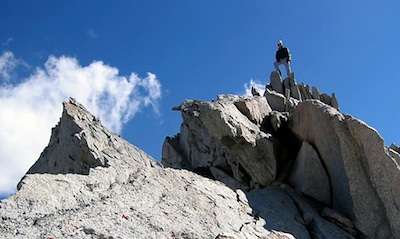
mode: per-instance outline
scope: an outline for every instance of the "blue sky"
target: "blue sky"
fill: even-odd
[[[272,70],[277,40],[282,39],[292,54],[292,67],[298,83],[302,82],[318,88],[322,92],[330,94],[334,91],[339,101],[341,112],[350,114],[376,129],[385,140],[387,146],[393,142],[400,145],[399,102],[400,36],[398,12],[400,8],[400,1],[267,1],[263,0],[247,1],[182,1],[10,1],[0,1],[0,102],[2,106],[0,117],[2,121],[0,159],[3,170],[0,174],[0,195],[6,196],[14,192],[16,183],[36,160],[48,141],[51,130],[61,115],[61,101],[73,96],[83,103],[92,113],[100,115],[105,124],[124,138],[160,161],[163,139],[178,133],[181,122],[181,114],[170,109],[186,99],[210,100],[223,93],[244,94],[246,87],[252,81],[265,85]]]

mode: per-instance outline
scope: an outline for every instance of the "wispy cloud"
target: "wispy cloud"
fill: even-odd
[[[17,62],[19,62],[14,56],[12,52],[4,52],[0,57],[0,80],[2,80],[2,82],[7,82],[10,80],[11,76],[12,73],[19,63]]]
[[[8,47],[10,44],[14,39],[11,37],[10,36],[7,40],[0,44],[4,47]]]
[[[264,94],[265,90],[265,84],[263,84],[257,81],[254,81],[252,78],[249,83],[245,83],[244,85],[245,91],[244,95],[252,95],[252,91],[251,90],[253,86],[262,96]]]
[[[96,32],[92,29],[90,29],[87,31],[87,35],[91,38],[96,39],[98,37]]]
[[[106,65],[98,60],[87,66],[81,66],[75,58],[62,56],[58,57],[50,56],[42,69],[38,67],[30,77],[17,84],[0,84],[0,103],[2,107],[0,113],[0,165],[0,195],[14,192],[16,184],[33,163],[37,160],[41,152],[48,143],[50,136],[51,128],[55,126],[58,121],[62,111],[61,102],[71,97],[75,98],[81,103],[93,114],[99,117],[104,125],[113,131],[119,133],[125,123],[133,117],[144,106],[149,106],[158,111],[158,101],[161,97],[161,85],[155,75],[150,73],[143,79],[133,73],[128,77],[120,76],[117,68]],[[0,65],[0,73],[3,77],[2,82],[10,78],[10,73],[18,62],[12,54],[6,52],[0,57],[3,67]]]
[[[27,69],[30,69],[29,65],[22,60],[16,58],[12,52],[8,51],[7,51],[0,55],[0,86],[4,86],[6,84],[10,84],[10,81],[17,76],[16,71],[17,68],[22,66],[23,67]]]

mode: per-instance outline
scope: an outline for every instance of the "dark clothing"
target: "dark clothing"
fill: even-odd
[[[276,53],[276,59],[278,63],[281,59],[283,59],[285,58],[289,59],[290,53],[289,54],[289,49],[286,47],[283,46],[279,48]]]

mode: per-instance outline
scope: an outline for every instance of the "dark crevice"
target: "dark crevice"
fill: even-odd
[[[290,175],[292,169],[301,145],[301,142],[294,136],[292,132],[289,128],[285,123],[282,127],[277,130],[273,135],[279,142],[278,147],[275,148],[275,155],[277,159],[277,177],[276,175],[277,180],[283,182],[287,180]]]
[[[251,178],[251,177],[242,166],[241,164],[238,164],[238,169],[243,175],[243,177],[242,177],[240,182],[246,186],[250,186]]]
[[[193,169],[192,170],[192,171],[204,177],[209,178],[215,180],[215,179],[211,172],[210,167],[198,167]]]

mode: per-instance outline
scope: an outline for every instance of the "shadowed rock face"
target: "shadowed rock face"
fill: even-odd
[[[328,211],[332,209],[348,221],[350,218],[355,228],[342,227],[346,231],[356,236],[371,238],[400,238],[400,191],[399,151],[397,146],[385,147],[382,139],[376,131],[361,121],[340,113],[335,93],[331,97],[326,94],[322,94],[314,87],[309,91],[310,87],[303,84],[297,85],[293,75],[283,80],[274,71],[271,75],[271,84],[267,85],[264,97],[260,97],[257,91],[254,96],[244,96],[220,95],[217,101],[210,102],[186,100],[180,107],[174,108],[181,111],[183,120],[180,133],[173,138],[167,138],[163,146],[162,163],[166,166],[177,168],[185,168],[193,171],[210,167],[212,177],[225,183],[231,187],[247,190],[277,184],[291,184],[295,190],[324,206]],[[303,219],[312,232],[318,232],[318,219]],[[299,207],[305,204],[297,203]]]
[[[398,208],[400,192],[398,188],[400,177],[398,164],[388,153],[387,148],[383,145],[383,141],[376,131],[368,126],[363,122],[353,118],[349,115],[343,115],[319,101],[306,101],[298,105],[291,118],[291,129],[298,138],[311,143],[319,153],[321,159],[330,178],[332,197],[332,207],[346,215],[353,220],[357,228],[370,238],[385,238],[390,237],[392,233],[398,237],[400,221]]]
[[[269,207],[269,214],[251,204],[247,199],[248,194],[240,190],[233,190],[219,182],[185,170],[165,169],[144,152],[109,131],[79,103],[72,99],[64,104],[64,111],[59,123],[53,130],[49,145],[19,184],[19,192],[0,202],[0,238],[262,238],[293,238],[293,235],[309,235],[304,225],[291,218],[292,212],[280,207]],[[266,220],[273,221],[284,212],[291,221],[287,225],[267,224]],[[259,191],[272,198],[285,192],[281,188],[275,187]],[[253,193],[250,197],[260,201],[266,200],[258,193]],[[285,197],[285,204],[295,208],[293,201]],[[265,218],[260,218],[259,213],[265,214]]]
[[[215,102],[187,100],[173,109],[181,111],[183,120],[180,131],[175,137],[167,137],[162,148],[162,162],[166,168],[139,149],[108,130],[80,104],[73,99],[63,103],[64,109],[59,124],[53,129],[49,144],[18,185],[19,192],[0,202],[0,238],[236,238],[400,238],[399,227],[400,183],[399,150],[398,146],[384,147],[382,139],[376,131],[361,121],[339,112],[336,98],[321,93],[315,88],[310,92],[310,86],[297,85],[293,75],[284,80],[272,72],[271,83],[267,85],[264,96],[255,91],[253,96],[220,95]]]

